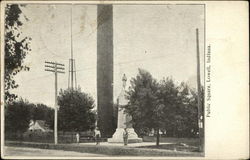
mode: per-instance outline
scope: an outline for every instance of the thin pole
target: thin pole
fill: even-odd
[[[55,122],[54,127],[54,135],[55,139],[53,140],[55,140],[55,144],[59,143],[58,142],[57,131],[57,115],[58,117],[57,113],[58,109],[57,104],[57,65],[55,62],[55,109],[54,124]]]
[[[74,86],[74,82],[73,81],[74,77],[73,64],[73,59],[71,59],[71,87],[73,90]]]
[[[76,69],[75,58],[74,61],[74,69],[75,81],[75,87],[77,90],[77,84],[76,73]]]
[[[70,58],[69,60],[69,68],[68,81],[68,88],[70,88]]]
[[[70,17],[71,25],[70,23],[71,27],[71,59],[73,59],[73,49],[72,36],[72,6],[74,5],[71,5],[71,13]]]
[[[197,82],[198,98],[198,119],[199,135],[200,147],[200,151],[203,151],[203,146],[202,133],[202,129],[203,125],[202,127],[201,114],[201,88],[200,83],[201,85],[200,80],[200,63],[199,48],[199,31],[197,27],[196,32],[196,38],[197,54]]]
[[[57,77],[59,73],[65,73],[64,70],[64,64],[62,64],[55,62],[49,62],[45,61],[45,71],[47,71],[55,73],[55,97],[54,114],[54,143],[57,144],[58,142],[58,134],[57,129],[58,124],[57,126],[58,123],[58,110],[59,106],[58,108],[57,91]]]
[[[72,40],[73,42],[72,33],[72,6],[74,5],[71,5],[71,87],[73,90],[74,85],[73,78],[74,73],[73,75],[73,44]]]

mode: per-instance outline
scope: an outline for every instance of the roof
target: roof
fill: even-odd
[[[31,121],[30,125],[29,130],[39,130],[39,129],[43,131],[50,131],[49,127],[47,126],[44,120],[34,120],[36,121]]]

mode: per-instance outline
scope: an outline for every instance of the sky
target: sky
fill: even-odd
[[[199,29],[199,35],[201,63],[201,75],[204,74],[204,5],[113,5],[113,21],[114,67],[114,102],[120,92],[122,85],[122,75],[127,74],[127,88],[130,84],[129,80],[137,75],[139,68],[145,69],[151,73],[154,78],[160,80],[164,77],[172,77],[177,84],[183,81],[188,83],[192,88],[196,88],[196,67],[197,63],[196,54],[196,37],[195,28]],[[31,46],[32,50],[25,59],[24,64],[30,67],[30,71],[22,71],[14,78],[20,86],[12,91],[32,103],[43,103],[49,106],[53,107],[55,102],[54,91],[54,73],[44,71],[45,61],[54,61],[65,64],[66,74],[58,74],[58,89],[68,89],[68,73],[71,44],[71,22],[70,18],[72,6],[72,33],[73,51],[76,67],[77,84],[83,91],[89,93],[96,101],[96,64],[97,28],[96,24],[97,14],[97,5],[66,5],[58,4],[54,5],[42,4],[29,4],[23,9],[23,13],[30,21],[23,20],[24,24],[21,29],[24,36],[32,37]],[[205,78],[201,76],[202,84]]]

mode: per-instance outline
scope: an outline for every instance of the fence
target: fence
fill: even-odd
[[[32,132],[28,131],[30,132],[20,133],[5,133],[5,139],[8,140],[20,141],[33,142],[52,143],[54,142],[54,133],[52,132],[40,132],[38,131]],[[62,131],[58,132],[58,143],[76,143],[76,133],[78,132],[60,132]],[[92,131],[88,131],[84,132],[79,132],[80,136],[80,141],[81,143],[88,142],[94,142],[95,140],[94,135]],[[100,140],[103,141],[107,141],[104,138]]]

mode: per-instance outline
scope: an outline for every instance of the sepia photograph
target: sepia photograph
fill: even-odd
[[[205,122],[205,96],[208,92],[206,87],[205,72],[211,72],[206,67],[206,55],[208,60],[211,56],[206,54],[206,3],[163,3],[159,4],[151,3],[93,3],[46,2],[27,2],[23,3],[7,1],[2,4],[1,22],[2,26],[3,44],[1,55],[2,98],[1,122],[2,158],[22,158],[92,158],[161,157],[196,157],[205,158],[205,152],[206,129]]]

